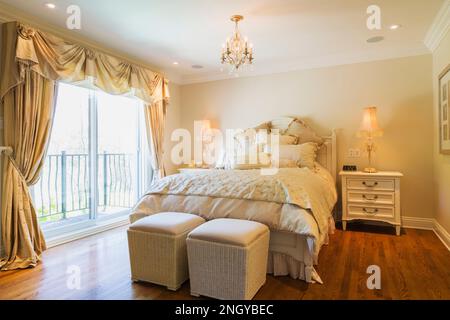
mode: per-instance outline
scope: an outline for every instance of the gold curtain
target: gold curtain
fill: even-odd
[[[149,104],[153,104],[160,100],[168,100],[167,80],[160,74],[143,67],[132,64],[117,58],[68,41],[48,33],[38,30],[17,22],[5,23],[7,33],[14,32],[14,37],[16,49],[12,57],[8,57],[5,71],[8,73],[8,77],[2,79],[0,95],[2,98],[7,91],[23,79],[24,69],[30,67],[34,71],[51,80],[63,80],[67,82],[87,82],[104,91],[113,94],[130,94]]]
[[[37,182],[43,163],[47,148],[54,111],[53,103],[54,87],[54,81],[46,79],[40,75],[28,69],[24,73],[24,81],[6,94],[3,99],[4,111],[4,138],[5,144],[13,148],[14,154],[4,165],[4,185],[2,201],[2,242],[4,246],[4,256],[0,263],[0,270],[6,270],[35,266],[39,260],[41,252],[45,249],[45,241],[39,226],[35,209],[32,203],[28,187]]]
[[[151,159],[152,167],[154,171],[153,179],[157,178],[161,178],[166,175],[163,158],[164,154],[163,146],[166,112],[166,103],[164,100],[160,100],[160,101],[153,104],[145,106],[145,118],[147,137],[148,142],[151,153]]]
[[[155,158],[154,163],[163,176],[164,168],[162,161],[162,143],[166,108],[169,96],[166,79],[158,73],[68,41],[17,22],[3,23],[2,46],[2,70],[0,82],[0,98],[3,102],[5,110],[5,144],[13,147],[13,155],[4,165],[4,176],[2,212],[2,237],[5,249],[0,261],[0,270],[29,267],[37,264],[41,253],[45,248],[45,242],[38,224],[35,210],[27,187],[36,182],[44,160],[52,123],[53,111],[54,82],[58,80],[69,82],[86,82],[109,93],[116,94],[130,94],[146,102],[147,131],[153,133],[147,137]]]

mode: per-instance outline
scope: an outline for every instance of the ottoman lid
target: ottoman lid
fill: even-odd
[[[245,247],[249,245],[261,235],[269,231],[268,227],[265,225],[257,222],[245,220],[220,218],[222,219],[216,219],[206,222],[189,233],[188,238],[233,245]]]
[[[137,221],[130,225],[129,229],[138,231],[147,232],[168,234],[173,235],[177,235],[193,229],[206,221],[204,219],[196,215],[186,213],[172,212],[163,212],[148,216]]]

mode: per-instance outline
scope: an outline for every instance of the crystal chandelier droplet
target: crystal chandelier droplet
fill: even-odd
[[[222,49],[221,60],[222,64],[228,64],[232,67],[231,71],[235,70],[236,71],[246,65],[251,65],[253,61],[253,46],[249,43],[247,38],[243,38],[240,33],[238,27],[238,22],[244,19],[244,17],[240,15],[234,15],[231,17],[231,21],[235,22],[235,29],[233,35],[227,39],[225,44],[223,44]]]

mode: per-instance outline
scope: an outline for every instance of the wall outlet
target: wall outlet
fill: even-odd
[[[359,148],[352,148],[348,149],[348,157],[351,158],[357,158],[361,157],[361,152]]]

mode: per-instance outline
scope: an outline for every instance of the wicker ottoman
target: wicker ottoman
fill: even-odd
[[[195,228],[206,221],[202,218],[192,214],[172,212],[163,212],[143,218],[131,224],[128,230],[128,239],[131,269],[131,277],[133,281],[145,281],[165,286],[171,290],[177,290],[188,277],[188,267],[186,245],[186,238],[188,233]]]
[[[266,276],[269,240],[269,229],[265,225],[252,221],[232,219],[216,219],[205,223],[190,232],[186,241],[187,242],[191,295],[196,296],[202,295],[219,299],[252,299],[266,281]]]

